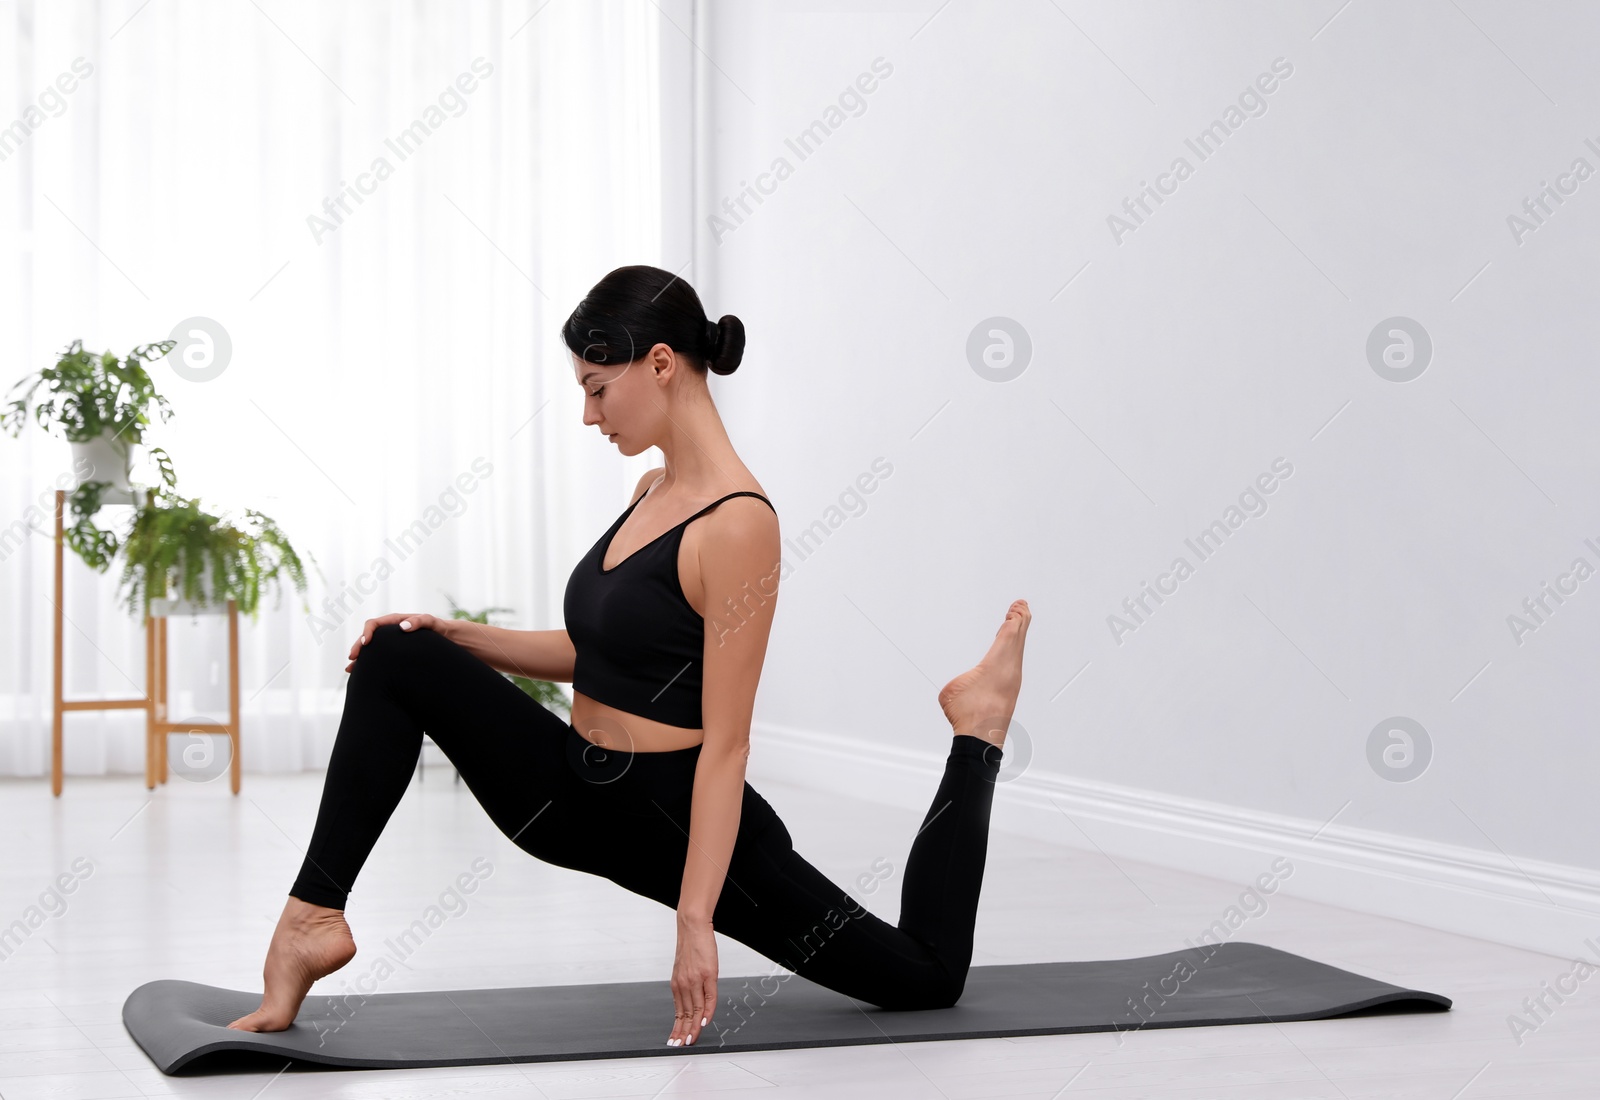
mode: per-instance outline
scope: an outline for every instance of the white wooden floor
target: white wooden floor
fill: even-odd
[[[1451,1013],[1311,1022],[773,1052],[400,1071],[317,1071],[166,1077],[155,1069],[122,1029],[119,1006],[131,988],[169,977],[258,991],[263,952],[311,828],[322,781],[319,774],[246,778],[242,794],[176,779],[150,797],[139,777],[69,778],[63,798],[51,799],[46,781],[0,780],[0,926],[11,924],[61,873],[78,876],[63,912],[49,918],[0,964],[0,1095],[6,1100],[60,1100],[167,1095],[226,1098],[516,1096],[563,1098],[713,1095],[723,1098],[875,1097],[1206,1098],[1454,1098],[1600,1096],[1600,978],[1584,984],[1518,1045],[1507,1018],[1572,965],[1565,960],[1280,896],[1235,934],[1391,982],[1440,992],[1456,1000]],[[496,830],[448,767],[430,767],[403,801],[356,887],[347,915],[359,945],[395,935],[479,856],[493,868],[465,909],[445,922],[379,991],[668,979],[674,946],[672,912],[599,879],[541,864],[518,851]],[[1244,886],[993,833],[974,964],[1135,956],[1175,950],[1220,916]],[[885,858],[894,869],[880,890],[855,896],[891,922],[897,915],[900,868],[921,815],[836,799],[762,779],[753,766],[752,781],[780,811],[802,853],[840,882],[851,882]],[[723,976],[766,973],[770,963],[742,946],[719,936]],[[364,968],[360,956],[313,991],[333,994]]]

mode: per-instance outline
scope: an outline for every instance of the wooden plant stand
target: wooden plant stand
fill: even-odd
[[[57,797],[62,793],[64,716],[69,711],[124,709],[143,709],[146,714],[146,789],[168,781],[169,772],[167,750],[169,736],[174,733],[225,734],[230,740],[230,777],[232,793],[239,794],[241,781],[238,614],[236,600],[227,601],[229,648],[229,719],[227,723],[171,722],[168,710],[168,663],[167,622],[176,602],[154,599],[146,623],[146,689],[143,697],[93,700],[65,700],[64,693],[64,524],[66,491],[56,490],[54,566],[54,660],[51,792]],[[197,608],[196,614],[222,614],[221,608]]]

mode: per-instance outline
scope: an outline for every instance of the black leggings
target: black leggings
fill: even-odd
[[[355,661],[309,849],[290,894],[314,904],[343,910],[352,884],[414,774],[424,731],[439,745],[498,828],[520,848],[549,863],[591,873],[676,910],[687,855],[692,786],[700,745],[676,751],[631,753],[599,748],[475,655],[431,629],[407,632],[392,624],[378,627]],[[715,929],[813,982],[882,1008],[945,1008],[958,1001],[966,981],[986,853],[989,817],[1002,750],[972,735],[953,735],[942,779],[904,866],[898,928],[869,912],[793,850],[790,834],[767,801],[746,783],[736,842],[712,920]],[[888,877],[878,860],[871,880]]]

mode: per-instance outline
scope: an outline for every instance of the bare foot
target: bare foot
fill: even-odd
[[[229,1028],[247,1031],[283,1031],[292,1024],[306,995],[314,981],[344,966],[356,954],[356,946],[342,911],[314,905],[290,896],[272,937],[264,967],[264,997],[259,1009],[230,1023]]]
[[[950,680],[939,693],[939,702],[955,733],[975,736],[1001,748],[1020,690],[1025,636],[1031,620],[1031,612],[1026,601],[1018,598],[1010,607],[988,651],[976,666]]]

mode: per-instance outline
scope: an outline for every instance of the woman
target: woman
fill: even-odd
[[[666,464],[641,478],[630,504],[573,571],[565,595],[566,630],[520,631],[422,614],[392,614],[369,620],[351,649],[347,695],[312,838],[268,950],[262,1007],[228,1025],[239,1030],[280,1031],[291,1025],[313,981],[348,963],[356,949],[343,912],[350,888],[413,774],[424,730],[439,745],[498,827],[520,848],[548,862],[604,877],[676,910],[678,935],[671,984],[676,1012],[667,1045],[693,1044],[716,1013],[717,954],[714,928],[821,985],[887,1008],[946,1007],[958,1000],[969,968],[994,784],[1020,684],[1024,639],[1031,615],[1025,600],[1013,602],[982,661],[946,684],[937,697],[953,731],[942,780],[906,861],[898,928],[869,913],[793,850],[788,831],[768,803],[745,782],[752,710],[770,631],[780,565],[779,523],[759,484],[735,453],[710,396],[705,371],[730,374],[743,358],[744,326],[731,314],[710,323],[693,288],[662,269],[635,265],[614,270],[592,289],[562,327],[590,423],[629,456],[659,446]],[[573,684],[572,720],[564,721],[520,691],[502,672]]]

